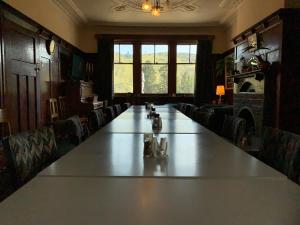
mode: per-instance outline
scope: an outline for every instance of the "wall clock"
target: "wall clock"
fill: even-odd
[[[52,39],[50,39],[46,41],[46,48],[49,55],[52,55],[54,53],[56,46],[56,42]]]

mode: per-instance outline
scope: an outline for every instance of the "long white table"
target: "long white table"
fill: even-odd
[[[168,161],[143,158],[143,132],[151,132],[151,121],[144,118],[145,110],[143,106],[134,106],[66,155],[48,167],[35,178],[0,204],[0,224],[7,225],[16,225],[20,224],[29,225],[100,225],[180,225],[184,224],[195,225],[300,225],[300,187],[289,180],[282,174],[264,164],[202,126],[192,121],[179,112],[169,106],[157,107],[163,118],[165,128],[156,135],[168,138]]]
[[[56,162],[40,173],[40,175],[53,176],[134,176],[153,177],[157,176],[174,177],[276,177],[285,179],[284,175],[276,171],[215,134],[214,133],[190,134],[160,134],[157,138],[167,137],[168,143],[168,160],[160,160],[143,157],[143,134],[103,133],[99,131],[71,152]]]
[[[0,205],[0,223],[6,225],[130,225],[225,225],[298,225],[300,221],[300,190],[298,186],[287,180],[267,179],[203,179],[117,178],[71,177],[37,177]]]

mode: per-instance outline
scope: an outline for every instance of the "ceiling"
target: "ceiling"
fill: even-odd
[[[67,12],[67,13],[78,21],[93,25],[126,26],[194,26],[213,25],[217,25],[223,22],[224,18],[228,15],[241,4],[243,0],[186,0],[188,8],[193,8],[193,11],[187,11],[186,7],[162,13],[160,17],[155,17],[150,14],[126,6],[123,11],[118,11],[115,9],[128,4],[128,1],[135,2],[142,2],[142,0],[127,0],[129,1],[121,0],[52,0],[58,5]],[[177,0],[170,0],[171,4]],[[163,3],[165,0],[161,0]]]

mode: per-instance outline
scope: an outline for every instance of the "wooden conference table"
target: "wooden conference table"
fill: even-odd
[[[28,225],[101,225],[181,225],[185,224],[222,225],[296,225],[300,224],[300,187],[288,180],[285,176],[262,163],[228,142],[200,125],[195,123],[173,108],[166,106],[157,107],[157,111],[162,114],[164,129],[156,136],[168,138],[168,160],[143,159],[143,132],[149,132],[151,127],[151,121],[145,118],[145,111],[143,107],[133,106],[72,151],[48,167],[30,182],[0,204],[0,224],[11,225],[23,224]]]

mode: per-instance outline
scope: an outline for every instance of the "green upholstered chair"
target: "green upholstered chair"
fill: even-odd
[[[122,108],[120,104],[117,104],[113,106],[115,116],[117,116],[121,114],[122,112]]]
[[[245,119],[240,118],[227,115],[225,115],[225,118],[223,124],[222,133],[221,131],[222,136],[229,140],[236,145],[238,145],[239,146],[241,142],[244,135],[245,135],[246,123]]]
[[[104,113],[103,113],[102,109],[96,109],[91,112],[89,116],[89,128],[92,133],[96,132],[98,130],[106,124],[105,117]]]
[[[123,103],[122,106],[122,110],[124,111],[128,109],[131,105],[129,102],[125,102],[127,103]]]
[[[264,127],[263,137],[262,138],[262,142],[259,153],[258,158],[267,164],[281,172],[285,174],[292,180],[300,184],[300,136],[296,134],[278,129],[269,127]]]
[[[39,129],[21,133],[13,135],[9,137],[4,140],[4,147],[8,164],[9,170],[13,177],[15,186],[17,187],[25,183],[36,175],[40,171],[47,166],[56,159],[57,147],[54,132],[52,128],[46,127]]]

